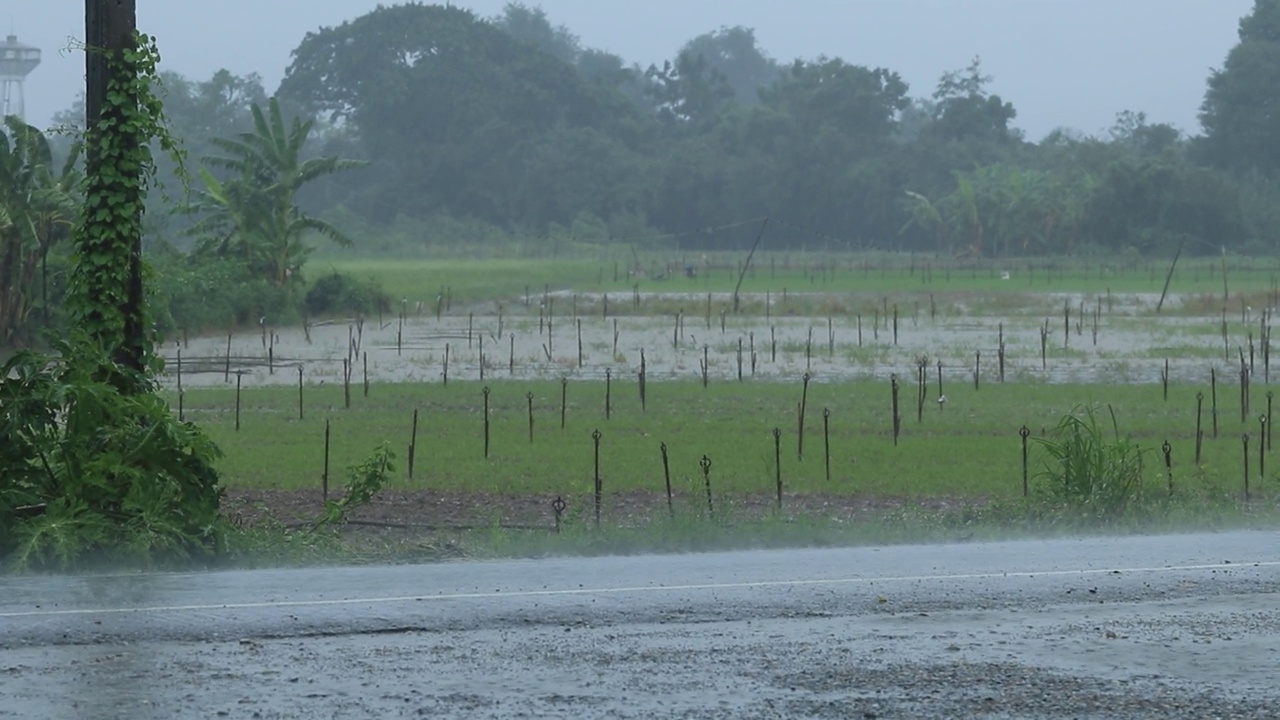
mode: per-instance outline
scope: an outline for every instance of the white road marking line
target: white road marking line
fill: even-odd
[[[448,594],[308,600],[263,601],[239,603],[103,608],[59,609],[0,612],[0,618],[12,618],[178,612],[355,605],[372,605],[429,601],[588,595],[653,593],[691,591],[754,589],[809,586],[867,585],[877,583],[923,582],[932,581],[1103,575],[1114,574],[1155,574],[1224,569],[1237,570],[1280,566],[1278,560],[1148,567],[1000,572],[788,580],[611,587],[453,593]]]

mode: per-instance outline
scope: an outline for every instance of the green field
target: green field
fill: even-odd
[[[334,270],[377,281],[394,301],[421,302],[430,309],[440,293],[447,293],[455,304],[522,297],[527,290],[534,296],[546,289],[612,293],[621,298],[638,287],[641,293],[686,293],[733,292],[746,253],[642,255],[637,258],[617,248],[599,248],[568,259],[456,260],[344,259],[315,259],[307,271],[312,278]],[[1123,265],[1107,261],[1057,260],[960,261],[925,257],[804,253],[758,253],[740,289],[745,293],[891,293],[920,292],[991,293],[1068,292],[1089,294],[1120,293],[1161,293],[1168,268],[1167,259]],[[1223,294],[1221,258],[1182,258],[1170,284],[1170,293],[1207,296],[1212,313]],[[1273,260],[1232,259],[1227,269],[1230,295],[1271,293],[1280,279],[1280,266]],[[642,272],[634,278],[626,274],[637,262]],[[685,266],[696,268],[696,278],[685,277]]]
[[[869,348],[853,347],[847,337],[838,349],[853,365],[912,366],[873,338],[873,317],[888,329],[885,310],[900,304],[903,326],[914,330],[935,312],[969,333],[965,318],[1003,319],[1023,360],[1037,348],[1018,344],[1047,317],[1060,329],[1063,293],[1079,293],[1071,320],[1096,307],[1104,319],[1104,336],[1150,336],[1154,344],[1101,351],[1082,344],[1050,351],[1057,361],[1099,362],[1099,376],[1118,380],[1093,384],[1050,384],[1027,364],[1015,366],[1006,384],[985,379],[980,390],[951,373],[941,406],[932,372],[921,419],[917,419],[915,376],[900,378],[901,437],[894,443],[888,380],[811,382],[807,396],[802,456],[797,419],[803,386],[796,380],[651,381],[643,410],[634,373],[615,364],[606,417],[606,384],[598,380],[569,380],[564,428],[561,424],[561,385],[553,369],[541,379],[489,381],[489,456],[485,457],[482,382],[373,383],[367,398],[355,384],[348,409],[336,374],[308,370],[301,421],[296,386],[247,388],[240,398],[240,430],[235,429],[236,392],[226,388],[187,388],[183,398],[185,417],[200,424],[224,451],[218,468],[228,489],[320,491],[326,422],[331,430],[329,490],[340,493],[347,469],[387,442],[398,457],[389,490],[454,492],[482,506],[486,497],[506,496],[516,502],[564,496],[581,513],[594,487],[593,431],[600,431],[600,471],[607,508],[610,493],[642,494],[654,509],[654,537],[688,533],[684,525],[665,526],[661,445],[667,445],[676,503],[695,514],[706,507],[700,459],[707,456],[716,502],[750,498],[756,507],[773,495],[779,469],[787,495],[805,494],[810,513],[829,495],[836,506],[867,498],[894,507],[990,508],[982,527],[1007,529],[1029,519],[1022,510],[1023,478],[1021,427],[1028,428],[1028,468],[1033,495],[1045,496],[1049,455],[1043,443],[1065,416],[1093,407],[1109,438],[1113,410],[1121,437],[1142,448],[1144,518],[1180,528],[1187,522],[1243,521],[1280,501],[1280,459],[1259,445],[1268,386],[1256,379],[1247,418],[1242,420],[1238,386],[1219,368],[1217,430],[1215,434],[1207,369],[1202,384],[1175,381],[1165,401],[1160,384],[1129,384],[1126,363],[1182,358],[1215,363],[1221,356],[1215,340],[1226,320],[1233,354],[1258,327],[1258,309],[1275,304],[1276,267],[1233,260],[1228,269],[1230,299],[1223,302],[1221,258],[1183,259],[1169,287],[1185,319],[1162,326],[1140,293],[1161,293],[1166,263],[1114,267],[1097,262],[936,263],[919,257],[764,253],[743,282],[744,314],[813,318],[820,327],[831,316],[866,320]],[[604,316],[595,292],[609,293],[609,316],[686,314],[700,329],[728,306],[723,294],[708,307],[705,294],[733,292],[743,254],[638,259],[642,272],[628,277],[638,258],[609,249],[583,252],[576,260],[318,260],[310,274],[334,269],[375,280],[409,312],[430,315],[441,305],[445,331],[456,332],[473,310],[492,326],[504,303],[507,328],[532,334],[544,289],[572,295],[553,299],[556,318]],[[415,474],[408,478],[407,451],[414,412],[419,412]],[[1204,392],[1201,461],[1196,463],[1196,393]],[[1251,507],[1243,505],[1245,473],[1242,435],[1248,433]],[[904,524],[949,531],[956,519],[915,519]],[[1072,513],[1091,514],[1077,507],[1062,515],[1050,509],[1037,527],[1053,527]],[[957,349],[931,348],[929,355],[972,355],[965,338]],[[793,360],[806,351],[793,336],[779,347]],[[1171,505],[1162,444],[1169,442],[1174,501]],[[736,351],[736,342],[712,343],[724,362]],[[534,439],[529,438],[528,393],[533,395]],[[587,347],[596,365],[609,343]],[[774,428],[780,431],[780,469],[775,463]],[[686,261],[698,266],[695,278],[683,273]],[[807,515],[801,525],[832,520]],[[499,533],[490,544],[514,541]]]
[[[1219,387],[1219,437],[1213,437],[1207,388],[1173,385],[1166,403],[1158,385],[1066,385],[1020,384],[949,385],[946,405],[940,410],[931,384],[922,421],[917,421],[916,386],[903,381],[900,392],[902,435],[896,448],[892,440],[889,383],[810,384],[802,460],[798,457],[797,406],[801,399],[800,383],[649,383],[647,408],[642,412],[634,377],[611,384],[611,417],[605,418],[605,383],[569,382],[565,428],[560,427],[560,382],[490,382],[490,457],[483,455],[482,387],[477,383],[372,385],[368,399],[355,386],[350,410],[344,408],[341,386],[306,387],[304,420],[297,420],[297,388],[262,388],[243,392],[240,431],[234,429],[235,390],[186,390],[184,402],[187,419],[197,421],[226,452],[219,468],[228,487],[292,489],[320,486],[325,422],[331,423],[331,470],[336,488],[342,468],[360,460],[382,441],[390,442],[400,459],[394,486],[493,493],[581,495],[593,485],[592,431],[601,431],[601,471],[606,491],[663,489],[660,443],[667,443],[676,490],[701,493],[700,457],[709,456],[714,490],[735,495],[772,493],[775,478],[773,427],[781,429],[781,471],[787,491],[915,498],[934,496],[982,501],[1020,496],[1022,479],[1019,427],[1031,430],[1031,475],[1043,467],[1044,453],[1036,440],[1081,404],[1114,409],[1121,433],[1148,449],[1145,478],[1151,488],[1164,488],[1166,480],[1160,444],[1170,442],[1175,487],[1186,494],[1209,490],[1243,494],[1242,433],[1250,432],[1254,497],[1275,493],[1280,457],[1267,463],[1265,480],[1257,476],[1258,411],[1266,411],[1265,388],[1255,390],[1249,421],[1241,423],[1236,388]],[[413,410],[420,410],[416,479],[408,481],[404,463]],[[1199,468],[1195,464],[1196,391],[1205,391],[1203,456]],[[830,409],[831,480],[825,479],[823,409]],[[526,396],[534,393],[534,440],[529,440]]]

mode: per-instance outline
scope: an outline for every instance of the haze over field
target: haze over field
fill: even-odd
[[[1279,693],[1265,660],[1280,656],[1280,484],[1273,453],[1272,333],[1280,292],[1280,2],[889,2],[652,4],[376,5],[272,2],[205,9],[175,0],[85,0],[89,63],[79,106],[79,53],[51,54],[42,89],[65,99],[53,129],[0,118],[0,669],[0,718],[143,708],[143,714],[388,715],[447,717],[577,711],[596,715],[979,716],[1055,717],[1098,710],[1122,717],[1273,719]],[[28,58],[0,47],[10,73]],[[303,564],[316,570],[234,571]]]
[[[1271,106],[1280,89],[1280,0],[1077,2],[942,1],[646,4],[475,0],[469,6],[275,2],[267,8],[138,3],[139,26],[157,37],[164,60],[156,83],[169,128],[188,154],[189,184],[172,158],[156,157],[159,183],[192,188],[184,198],[148,197],[144,241],[170,312],[160,314],[161,327],[195,329],[302,314],[304,294],[318,293],[307,314],[367,313],[387,303],[374,287],[353,290],[330,276],[319,289],[306,261],[313,249],[323,258],[562,258],[627,247],[629,272],[671,275],[672,256],[641,260],[640,253],[746,251],[758,236],[764,250],[911,252],[961,260],[1065,256],[1118,258],[1130,266],[1143,256],[1275,256],[1280,250],[1280,135]],[[55,133],[49,143],[16,126],[8,134],[26,138],[10,177],[59,184],[48,193],[14,192],[0,202],[10,217],[61,218],[78,199],[78,171],[54,172],[71,143]],[[30,118],[53,114],[75,124],[82,52],[51,53],[32,78]],[[21,40],[46,47],[62,44],[83,25],[80,9],[65,3],[23,13]],[[45,222],[35,244],[49,252],[9,286],[39,288],[34,267],[54,291],[72,260],[62,224]],[[30,331],[34,295],[22,290],[0,339]],[[53,324],[58,298],[40,295],[41,320]]]
[[[1145,111],[1152,122],[1170,124],[1191,135],[1201,132],[1197,116],[1210,68],[1219,68],[1236,40],[1237,22],[1252,6],[1251,0],[948,0],[754,0],[728,3],[717,0],[653,0],[644,3],[589,0],[545,0],[527,4],[544,8],[552,22],[579,36],[584,47],[603,49],[644,67],[671,58],[690,39],[723,26],[753,27],[761,47],[780,62],[826,54],[856,64],[886,67],[901,74],[915,97],[928,96],[942,72],[961,67],[977,54],[994,80],[990,89],[1018,106],[1018,116],[1013,125],[1035,141],[1061,125],[1095,135],[1111,125],[1117,111]],[[353,19],[375,9],[378,0],[228,0],[222,3],[141,2],[138,11],[140,28],[158,37],[165,68],[192,78],[207,78],[223,67],[238,75],[259,72],[269,93],[275,89],[304,33]],[[42,48],[45,61],[30,78],[27,90],[27,119],[40,126],[71,104],[83,87],[83,54],[58,50],[68,46],[69,38],[84,38],[81,3],[0,0],[0,17],[22,42]],[[507,0],[465,0],[453,3],[488,18],[500,14]]]

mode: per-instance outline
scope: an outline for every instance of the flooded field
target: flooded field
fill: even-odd
[[[1209,316],[1187,313],[1182,296],[1167,299],[1163,314],[1156,314],[1157,294],[1136,294],[1101,297],[1041,293],[1004,298],[911,296],[906,302],[842,295],[791,295],[790,310],[775,297],[743,296],[742,302],[758,308],[771,303],[770,314],[732,315],[730,295],[647,294],[633,307],[592,294],[546,296],[525,307],[523,301],[453,310],[440,316],[415,312],[404,317],[342,321],[193,338],[166,346],[164,383],[170,387],[212,387],[240,381],[244,387],[297,384],[299,368],[306,384],[341,383],[348,360],[351,382],[414,382],[501,378],[601,380],[637,374],[643,361],[646,379],[733,379],[784,380],[810,373],[815,382],[913,376],[922,361],[951,382],[996,381],[1009,381],[1063,383],[1070,382],[1160,383],[1167,367],[1169,381],[1204,381],[1213,367],[1228,381],[1244,359],[1256,377],[1270,376],[1265,310],[1246,307]]]

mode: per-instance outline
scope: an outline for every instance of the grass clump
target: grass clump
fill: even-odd
[[[1123,516],[1143,498],[1143,476],[1144,458],[1149,451],[1126,437],[1121,437],[1114,409],[1107,405],[1110,422],[1110,430],[1099,425],[1097,409],[1090,407],[1079,407],[1063,416],[1047,437],[1034,438],[1045,450],[1044,468],[1038,475],[1049,502],[1085,512],[1100,521],[1107,522]]]

